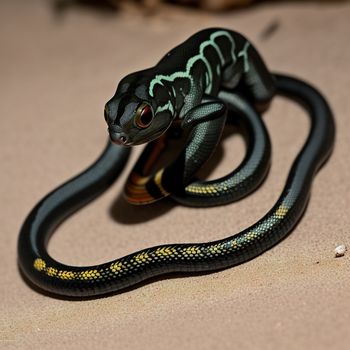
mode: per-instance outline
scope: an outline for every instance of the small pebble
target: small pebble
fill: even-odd
[[[343,243],[342,245],[338,245],[335,249],[335,257],[340,257],[344,256],[347,249],[345,245]]]

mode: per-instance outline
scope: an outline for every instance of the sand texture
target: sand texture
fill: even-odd
[[[350,246],[350,161],[350,101],[349,97],[350,79],[350,3],[319,4],[307,1],[291,3],[265,3],[249,9],[217,15],[165,6],[154,16],[144,16],[133,8],[112,17],[87,8],[72,7],[57,16],[46,1],[0,1],[0,112],[1,134],[0,140],[1,180],[0,300],[1,306],[0,349],[7,349],[225,349],[310,349],[350,348],[350,251],[341,258],[334,258],[334,248],[339,244]],[[162,279],[111,297],[85,301],[70,301],[51,298],[31,289],[20,276],[16,261],[17,236],[23,220],[33,206],[43,195],[92,163],[103,149],[107,135],[103,117],[103,104],[114,93],[117,83],[125,74],[153,65],[164,53],[196,31],[209,26],[222,26],[242,32],[253,41],[272,70],[297,75],[319,87],[330,101],[337,123],[337,138],[334,154],[315,179],[307,212],[293,233],[271,250],[246,264],[203,276]],[[202,242],[228,236],[252,224],[268,211],[281,191],[291,163],[304,142],[309,126],[308,119],[302,109],[286,99],[278,97],[264,117],[273,143],[273,163],[268,179],[258,191],[244,200],[224,207],[193,209],[182,207],[167,201],[143,208],[128,206],[120,196],[126,175],[140,152],[140,147],[135,150],[121,179],[106,193],[61,225],[50,241],[49,250],[53,257],[67,264],[85,265],[104,262],[148,246],[174,242]],[[226,139],[217,154],[218,165],[209,177],[222,175],[238,164],[244,153],[244,143],[238,135]]]

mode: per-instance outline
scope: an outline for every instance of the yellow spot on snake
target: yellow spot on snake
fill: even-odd
[[[200,255],[201,253],[201,252],[200,248],[199,248],[195,246],[193,246],[183,249],[183,253],[189,255]]]
[[[47,275],[52,276],[56,276],[58,272],[58,270],[57,269],[52,267],[48,267],[46,270]]]
[[[46,269],[46,265],[45,261],[40,258],[39,258],[35,259],[35,260],[33,264],[34,268],[39,271],[42,271]]]
[[[147,253],[143,252],[144,253],[141,253],[136,256],[135,257],[135,261],[140,264],[148,261],[149,259],[149,255]]]
[[[76,275],[74,272],[70,271],[61,271],[61,269],[58,273],[58,277],[65,280],[70,280],[75,279]]]
[[[43,271],[49,276],[58,278],[64,280],[82,279],[83,280],[95,279],[99,277],[100,277],[100,272],[97,270],[89,270],[78,273],[78,272],[63,270],[59,270],[55,268],[51,267],[47,267],[45,261],[42,259],[38,258],[34,261],[33,265],[35,269],[39,271]]]
[[[114,273],[118,273],[124,269],[126,267],[121,263],[123,262],[117,262],[113,263],[110,267],[110,268]]]
[[[89,270],[81,272],[78,274],[78,278],[81,279],[86,280],[95,279],[99,277],[100,277],[100,272],[99,274],[98,270]]]
[[[162,256],[166,256],[173,255],[177,253],[175,248],[169,247],[161,247],[157,249],[155,253],[157,254],[155,255]]]
[[[251,231],[247,233],[245,237],[248,241],[252,240],[258,235],[253,231]]]
[[[216,253],[221,251],[222,249],[222,248],[221,244],[217,244],[212,246],[209,248],[209,249],[211,253]]]
[[[186,187],[186,189],[188,192],[197,193],[206,194],[211,193],[209,194],[217,193],[217,189],[213,185],[207,186],[202,186],[198,187],[193,185],[190,185]]]
[[[287,213],[289,209],[288,207],[283,204],[282,203],[275,213],[275,216],[280,219],[284,218]]]

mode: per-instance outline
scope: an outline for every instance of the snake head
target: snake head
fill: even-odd
[[[135,123],[136,115],[140,115],[140,108],[143,102],[127,94],[124,94],[120,96],[115,96],[105,105],[104,114],[105,120],[108,126],[108,130],[111,141],[117,144],[128,146],[132,145],[141,140],[135,139],[138,128],[137,124]],[[146,128],[146,121],[148,126],[152,123],[153,117],[153,112],[150,108],[147,113],[149,120],[144,120]]]
[[[147,143],[161,136],[168,128],[171,124],[173,119],[173,114],[162,108],[158,108],[157,101],[155,98],[151,98],[140,93],[140,89],[134,93],[127,92],[121,93],[117,92],[115,96],[107,102],[105,106],[104,115],[108,128],[110,139],[115,143],[120,145],[129,146],[137,145]]]
[[[165,119],[157,117],[150,101],[140,100],[132,96],[126,95],[119,99],[111,99],[105,106],[104,114],[108,127],[108,131],[111,139],[114,143],[127,146],[137,145],[149,142],[157,138],[170,126],[171,120],[167,123]]]
[[[127,146],[137,145],[149,142],[157,138],[166,131],[171,124],[174,118],[174,114],[172,109],[167,108],[167,104],[169,100],[169,93],[164,89],[159,89],[158,95],[150,96],[149,92],[150,80],[154,74],[152,70],[148,69],[130,74],[123,78],[119,83],[115,94],[105,105],[104,115],[111,140],[115,143]]]

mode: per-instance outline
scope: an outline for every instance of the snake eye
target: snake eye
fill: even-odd
[[[144,102],[143,103],[142,102],[138,108],[137,108],[135,116],[135,122],[136,126],[142,129],[147,128],[151,123],[153,119],[153,113],[152,108],[148,103]]]

